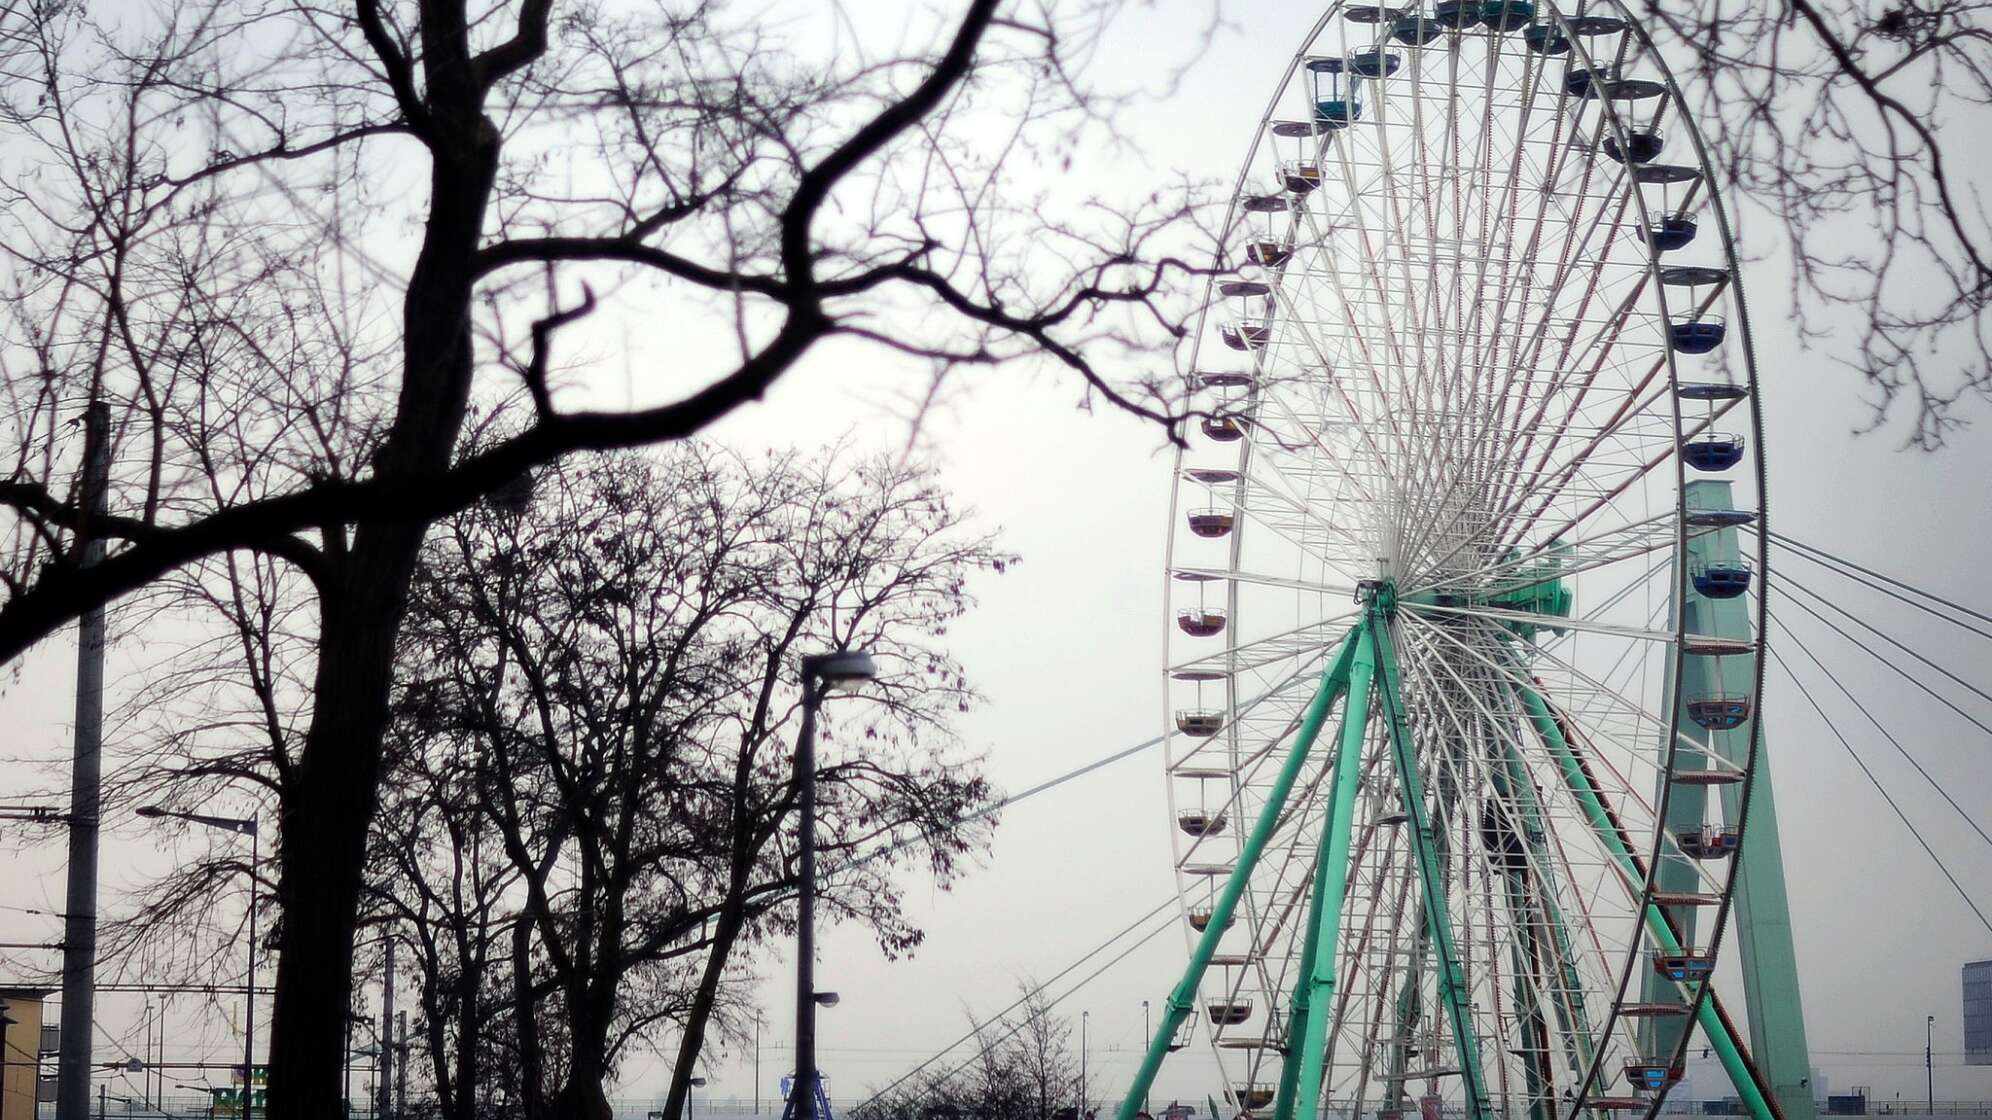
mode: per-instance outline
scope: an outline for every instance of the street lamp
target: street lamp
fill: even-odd
[[[220,830],[249,836],[252,847],[247,879],[248,883],[247,945],[248,965],[244,988],[245,1001],[242,1103],[241,1120],[250,1120],[253,1106],[253,1043],[256,961],[256,891],[255,868],[260,855],[258,826],[255,817],[237,818],[176,811],[154,805],[137,808],[136,815],[149,819],[177,819]]]
[[[666,1115],[665,1111],[659,1110],[651,1110],[646,1113],[646,1120],[663,1120]],[[694,1077],[689,1080],[689,1085],[696,1088],[705,1086],[709,1083],[705,1077]],[[692,1103],[688,1099],[687,1104],[687,1117],[693,1115]]]
[[[798,794],[799,897],[798,902],[796,1072],[792,1090],[794,1120],[815,1120],[816,1057],[815,1052],[815,1010],[818,1005],[835,1006],[836,993],[816,993],[813,982],[815,878],[815,730],[817,710],[825,691],[852,689],[876,676],[876,666],[869,651],[841,650],[802,657],[803,711],[795,763]]]
[[[1142,1000],[1142,1008],[1144,1017],[1142,1037],[1144,1045],[1150,1043],[1150,1000]],[[1145,1086],[1142,1109],[1144,1114],[1150,1113],[1149,1102],[1149,1097]]]
[[[1934,1116],[1933,1046],[1934,1015],[1926,1016],[1926,1089],[1928,1110]]]
[[[209,1102],[208,1115],[211,1120],[215,1110],[215,1102],[218,1091],[216,1087],[205,1084],[197,1085],[193,1084],[176,1082],[174,1087],[200,1091],[209,1094]]]
[[[1081,1064],[1079,1080],[1078,1108],[1076,1114],[1079,1120],[1086,1120],[1087,1090],[1087,1068],[1088,1056],[1087,1033],[1090,1011],[1082,1011],[1081,1026]]]

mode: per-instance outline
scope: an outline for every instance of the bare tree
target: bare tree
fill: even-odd
[[[901,54],[875,52],[839,23],[821,40],[719,0],[613,7],[575,0],[356,0],[349,6],[209,0],[146,9],[63,0],[0,6],[0,259],[5,259],[5,458],[0,659],[10,660],[85,610],[217,563],[283,573],[310,591],[302,697],[269,687],[273,714],[241,760],[240,776],[278,794],[281,834],[273,870],[283,930],[272,1038],[272,1110],[278,1118],[333,1115],[345,1007],[368,831],[378,797],[394,650],[420,547],[431,523],[561,454],[682,438],[757,397],[826,339],[865,341],[946,371],[1045,356],[1120,405],[1173,424],[1159,380],[1110,381],[1104,363],[1172,343],[1176,204],[1092,207],[1071,227],[1052,226],[1003,165],[1046,131],[1067,143],[1099,120],[1075,70],[1110,2],[911,11]],[[603,410],[553,357],[555,334],[603,303],[684,329],[689,344],[731,339],[722,358],[646,389],[647,407]],[[108,514],[85,524],[68,489],[79,448],[67,420],[92,400],[111,406],[115,463]],[[459,455],[478,400],[518,418],[509,435]],[[86,533],[108,543],[106,560],[85,570],[77,561]]]
[[[1092,1085],[1081,1085],[1082,1061],[1072,1046],[1074,1030],[1072,1019],[1055,1014],[1055,1003],[1040,985],[1023,981],[1020,1000],[1012,1011],[975,1025],[973,1055],[942,1070],[910,1078],[867,1100],[854,1115],[855,1120],[1081,1120],[1080,1101],[1093,1099]]]
[[[1976,0],[1648,0],[1631,6],[1645,17],[1665,56],[1680,64],[1680,78],[1720,172],[1740,192],[1748,221],[1767,220],[1781,236],[1745,239],[1758,252],[1789,251],[1793,267],[1791,296],[1803,340],[1827,360],[1858,371],[1873,389],[1875,427],[1908,410],[1908,443],[1933,449],[1969,417],[1960,402],[1992,399],[1992,226],[1981,194],[1985,164],[1973,145],[1992,115],[1992,5]]]
[[[760,940],[793,924],[779,908],[793,899],[795,775],[788,748],[800,700],[795,662],[808,649],[867,648],[881,661],[882,677],[825,730],[827,762],[819,763],[821,882],[828,912],[866,925],[890,954],[913,948],[921,934],[903,918],[892,870],[917,862],[945,888],[988,835],[990,792],[975,761],[952,747],[951,720],[974,696],[939,641],[967,604],[966,577],[1008,563],[987,537],[971,533],[925,471],[833,452],[809,461],[787,454],[760,465],[693,443],[666,457],[590,456],[541,474],[524,510],[466,510],[442,522],[423,555],[403,640],[375,867],[392,870],[376,892],[387,925],[414,941],[438,1095],[448,1117],[472,1118],[481,1081],[506,1080],[525,1115],[608,1116],[604,1083],[630,1045],[675,1033],[677,1052],[666,1117],[679,1116],[710,1025],[735,1005]],[[485,1030],[498,1018],[508,1025],[515,1058],[505,1070],[479,1070]],[[567,1059],[558,1081],[546,1081],[545,1036],[558,1034]],[[498,996],[492,977],[508,971],[510,994]]]

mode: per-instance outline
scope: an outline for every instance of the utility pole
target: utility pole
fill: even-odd
[[[253,815],[246,819],[252,846],[252,853],[247,875],[247,970],[245,982],[243,1071],[244,1075],[244,1094],[241,1114],[242,1120],[252,1120],[254,1068],[253,1059],[257,929],[256,895],[257,891],[256,868],[260,854],[260,839]]]
[[[152,1069],[150,1064],[155,1061],[152,1054],[153,1038],[153,1006],[149,997],[145,1002],[143,1012],[146,1034],[144,1050],[148,1067],[144,1072],[142,1084],[142,1094],[143,1106],[149,1109],[151,1105],[151,1093]]]
[[[1088,1060],[1087,1030],[1090,1011],[1082,1011],[1081,1028],[1081,1066],[1080,1071],[1077,1116],[1078,1120],[1086,1120],[1088,1077],[1087,1065]]]
[[[1142,1006],[1144,1019],[1142,1037],[1144,1046],[1148,1044],[1150,1029],[1150,1001],[1142,1000]],[[1142,1110],[1145,1114],[1150,1112],[1148,1093],[1144,1090]]]
[[[1934,1015],[1926,1016],[1926,1096],[1929,1112],[1934,1116],[1933,1046]]]
[[[407,1113],[407,1079],[409,1046],[407,1012],[402,1010],[396,1014],[396,1034],[398,1034],[396,1074],[396,1117],[405,1117]]]
[[[761,1043],[762,1015],[757,1008],[755,1023],[756,1028],[755,1041],[754,1075],[755,1093],[754,1113],[758,1116],[761,1110]]]
[[[798,785],[798,896],[795,1073],[785,1120],[815,1120],[815,1030],[814,951],[815,853],[815,767],[814,738],[819,686],[813,675],[805,669],[801,726],[795,760],[795,779]]]
[[[391,936],[386,942],[386,966],[383,990],[383,1010],[376,1034],[376,1076],[379,1098],[378,1115],[384,1119],[392,1116],[393,1050],[395,943]]]
[[[57,1120],[88,1120],[93,1027],[103,701],[104,611],[100,606],[84,613],[79,622],[62,982],[62,1014],[58,1057]],[[81,568],[93,567],[104,556],[104,543],[95,535],[93,520],[103,513],[109,468],[109,409],[103,401],[92,401],[85,411],[84,467],[78,494],[79,523],[76,534]]]

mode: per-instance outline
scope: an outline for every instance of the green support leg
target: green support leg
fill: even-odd
[[[1628,877],[1636,881],[1644,879],[1638,859],[1629,848],[1545,700],[1535,690],[1517,683],[1515,688],[1536,731],[1556,759],[1561,776],[1586,813],[1589,824]],[[1696,1018],[1753,1120],[1776,1120],[1773,1109],[1762,1093],[1735,1037],[1710,999],[1702,999]],[[1660,949],[1673,954],[1682,947],[1659,907],[1648,905],[1643,919]]]
[[[1337,949],[1347,891],[1354,813],[1367,726],[1369,699],[1376,668],[1372,644],[1363,634],[1375,622],[1365,621],[1354,638],[1357,645],[1338,742],[1331,799],[1323,834],[1308,941],[1314,952],[1301,976],[1294,1003],[1301,1041],[1299,1055],[1290,1046],[1283,1065],[1280,1104],[1292,1103],[1287,1111],[1276,1110],[1276,1120],[1313,1120],[1319,1113],[1326,1046],[1338,974]]]
[[[1298,1084],[1300,1063],[1297,1059],[1306,1031],[1310,1013],[1310,984],[1318,947],[1322,902],[1328,888],[1327,881],[1331,862],[1329,857],[1332,811],[1324,820],[1317,858],[1298,976],[1291,999],[1285,1039],[1283,1043],[1281,1077],[1277,1091],[1273,1120],[1293,1120],[1295,1091]],[[1335,765],[1337,779],[1346,756],[1338,751]],[[1331,789],[1339,785],[1338,781],[1331,779]],[[1347,725],[1347,712],[1345,708],[1344,729]]]
[[[1360,624],[1343,637],[1297,731],[1295,741],[1276,778],[1260,814],[1215,905],[1210,922],[1200,937],[1184,975],[1166,1000],[1159,1030],[1151,1040],[1134,1080],[1117,1113],[1117,1120],[1134,1120],[1176,1032],[1192,1012],[1197,989],[1245,887],[1276,826],[1303,765],[1335,699],[1345,689],[1362,628]]]
[[[1470,996],[1453,937],[1441,868],[1436,853],[1437,843],[1424,802],[1424,793],[1400,683],[1398,665],[1383,609],[1373,604],[1367,628],[1378,662],[1381,699],[1412,843],[1417,851],[1427,926],[1436,955],[1438,996],[1449,1018],[1460,1068],[1469,1120],[1490,1120],[1492,1113],[1469,1004]]]

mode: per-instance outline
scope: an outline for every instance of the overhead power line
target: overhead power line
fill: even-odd
[[[1127,936],[1177,902],[1177,897],[1173,894],[1047,980],[1027,987],[1017,1000],[981,1023],[973,1023],[970,1030],[883,1088],[872,1093],[857,1107],[861,1108],[885,1096],[944,1058],[958,1047],[981,1036],[988,1028]],[[1175,924],[1172,916],[1081,980],[1045,1006],[1052,1008]],[[992,1048],[1016,1033],[1022,1027],[1020,1022],[1003,1034],[989,1040],[972,1056],[959,1065],[941,1075],[943,1079],[954,1076]]]
[[[1100,758],[999,800],[961,818],[960,824],[973,823],[1071,781],[1152,749],[1162,744],[1167,738],[1165,734],[1151,737],[1138,743]],[[1318,662],[1305,665],[1256,695],[1245,700],[1238,706],[1237,715],[1242,717],[1261,703],[1279,693],[1296,680],[1319,667]],[[875,860],[887,857],[919,841],[918,836],[898,840],[856,858],[851,866],[863,866]]]

